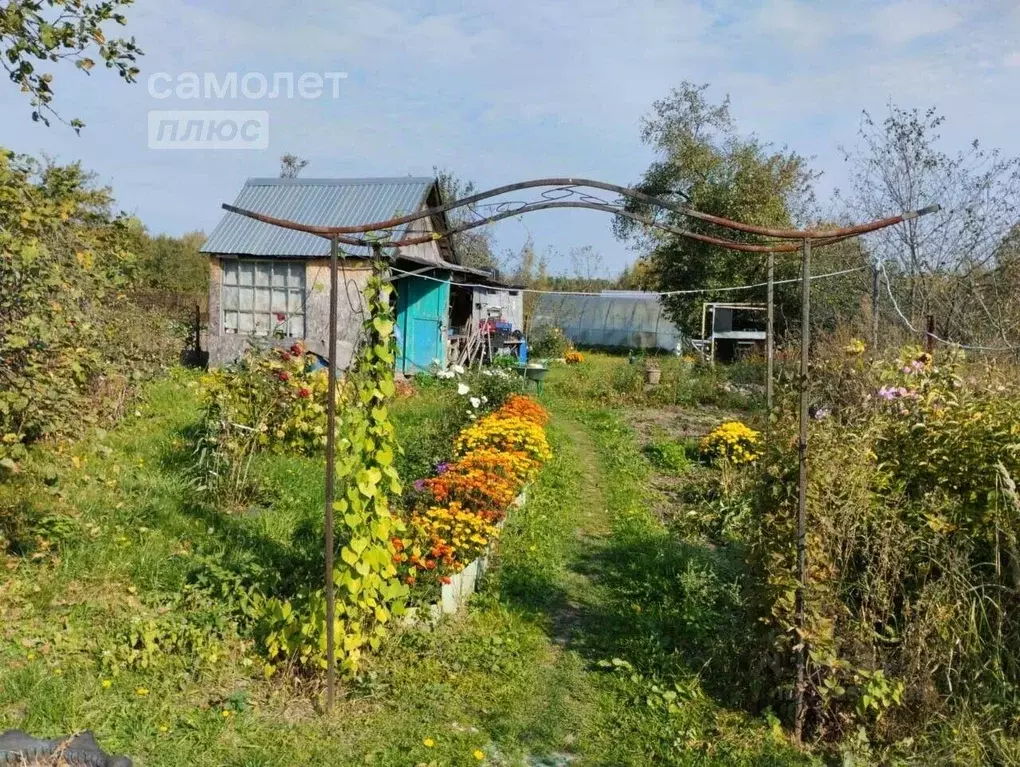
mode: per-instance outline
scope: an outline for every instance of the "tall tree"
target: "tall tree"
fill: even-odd
[[[53,94],[53,73],[37,69],[37,62],[70,61],[87,75],[95,66],[97,57],[107,68],[114,69],[126,82],[134,82],[139,72],[134,63],[142,53],[133,37],[108,39],[102,29],[109,21],[122,26],[127,22],[120,10],[132,4],[134,0],[104,0],[100,2],[89,2],[85,0],[7,0],[0,8],[0,62],[12,82],[29,97],[33,120],[50,125],[50,118],[62,119],[52,106]],[[74,118],[67,123],[78,132],[85,125],[80,119]]]
[[[957,153],[943,152],[940,131],[945,119],[933,107],[923,112],[890,105],[887,117],[879,123],[867,112],[863,113],[857,147],[843,151],[851,169],[849,191],[842,199],[848,217],[859,219],[879,218],[937,203],[941,206],[940,212],[880,231],[870,238],[869,246],[891,275],[903,313],[915,328],[923,328],[927,314],[935,317],[939,334],[965,340],[982,337],[990,326],[1001,337],[1004,329],[1000,308],[990,303],[997,297],[987,277],[1000,266],[1000,257],[1010,251],[1003,247],[1020,216],[1020,158],[1005,157],[999,150],[985,150],[976,140]]]
[[[294,179],[298,177],[300,173],[309,163],[308,159],[301,158],[296,155],[289,153],[285,153],[281,158],[280,178]]]
[[[473,229],[453,236],[453,246],[461,265],[483,269],[497,269],[501,265],[494,251],[491,227],[486,226]],[[471,181],[463,181],[455,176],[451,170],[432,168],[437,178],[444,204],[477,193],[476,185]],[[455,228],[470,221],[478,219],[480,215],[466,206],[449,211],[447,215],[451,227]]]
[[[778,150],[754,136],[740,136],[731,116],[729,98],[714,104],[707,96],[708,86],[684,82],[661,101],[656,102],[643,123],[642,138],[658,155],[637,185],[641,191],[708,213],[762,226],[789,227],[806,219],[813,206],[812,184],[816,177],[803,157],[785,148]],[[660,290],[723,287],[736,284],[761,282],[766,273],[764,255],[735,252],[656,230],[646,230],[628,219],[618,218],[614,225],[618,237],[632,242],[643,255]],[[684,229],[742,240],[755,239],[668,211],[629,201],[627,208]],[[700,303],[717,297],[708,293],[695,296],[676,296],[664,300],[674,320],[691,331],[700,324]],[[777,302],[793,317],[799,302],[796,290],[783,287],[777,291]],[[777,277],[797,276],[797,259],[780,259],[777,266]],[[764,300],[764,290],[740,295],[743,300]],[[732,298],[732,294],[719,293],[718,297]]]

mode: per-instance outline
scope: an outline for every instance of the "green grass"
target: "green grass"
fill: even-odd
[[[38,453],[20,483],[0,487],[0,504],[25,496],[59,533],[49,551],[27,544],[24,556],[8,558],[0,581],[0,728],[19,727],[46,738],[91,728],[107,751],[128,753],[144,765],[478,765],[473,751],[481,750],[486,765],[557,764],[569,753],[582,765],[717,764],[799,764],[807,760],[767,723],[719,704],[697,673],[711,648],[704,636],[738,615],[728,597],[728,565],[700,552],[678,548],[652,516],[642,490],[648,468],[629,431],[610,410],[576,410],[563,399],[550,399],[556,414],[549,431],[555,455],[529,493],[528,503],[509,517],[492,573],[468,612],[431,629],[398,632],[357,681],[346,684],[334,713],[321,713],[321,680],[265,679],[251,641],[227,621],[217,624],[217,601],[182,602],[197,571],[270,572],[280,578],[316,577],[322,501],[322,462],[282,457],[260,458],[254,467],[270,492],[260,503],[227,516],[193,488],[186,436],[200,414],[194,374],[179,371],[147,387],[133,414],[111,433],[92,435],[61,452]],[[102,660],[103,651],[121,651],[134,617],[197,624],[209,643],[154,655],[149,666],[112,673]],[[428,392],[393,406],[399,436],[414,449],[407,472],[441,458],[444,403]]]

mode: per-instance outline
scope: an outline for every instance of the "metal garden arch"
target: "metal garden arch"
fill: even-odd
[[[823,247],[939,211],[936,205],[865,223],[839,228],[797,230],[762,227],[722,218],[630,188],[591,179],[567,177],[556,177],[524,181],[499,187],[418,212],[381,221],[338,227],[314,226],[277,218],[225,204],[223,209],[271,225],[321,236],[330,240],[330,287],[328,388],[325,499],[325,573],[327,656],[327,711],[332,707],[335,694],[335,617],[333,515],[335,456],[336,339],[337,327],[339,245],[370,247],[374,258],[383,258],[383,249],[409,246],[445,238],[505,219],[542,210],[568,208],[601,211],[686,238],[736,251],[767,254],[767,366],[766,395],[768,410],[773,408],[774,348],[774,271],[776,254],[800,252],[802,297],[799,389],[799,467],[797,537],[797,588],[795,602],[795,626],[803,630],[805,613],[809,401],[811,248]],[[729,230],[764,238],[764,243],[747,243],[690,231],[624,208],[628,199]],[[466,206],[478,217],[444,232],[393,239],[394,228]],[[795,736],[800,739],[803,724],[807,650],[804,640],[797,645],[797,676],[795,694]],[[506,201],[477,205],[493,198],[529,189],[543,189],[538,200]],[[488,216],[478,215],[475,206],[495,208]],[[616,199],[608,200],[586,189],[616,194]]]

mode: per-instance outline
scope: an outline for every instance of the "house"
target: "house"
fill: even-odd
[[[239,358],[254,338],[284,346],[300,340],[310,351],[327,356],[330,300],[329,241],[322,237],[275,226],[227,211],[201,249],[211,259],[208,347],[210,366],[226,364]],[[392,264],[398,337],[398,372],[411,374],[436,362],[447,364],[449,329],[472,324],[477,291],[505,289],[491,272],[461,266],[448,237],[398,249]],[[441,205],[441,195],[437,180],[429,177],[341,179],[248,179],[234,203],[236,207],[278,218],[315,226],[350,226],[384,220]],[[342,246],[337,344],[339,367],[348,366],[361,328],[361,293],[371,273],[369,248]],[[439,214],[406,224],[390,232],[390,239],[448,230],[446,216]]]

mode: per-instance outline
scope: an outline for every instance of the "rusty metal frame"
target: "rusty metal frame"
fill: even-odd
[[[597,210],[615,215],[689,239],[736,251],[768,254],[768,354],[766,391],[770,412],[772,406],[774,351],[774,254],[801,251],[802,268],[802,330],[799,383],[798,496],[796,533],[797,573],[795,604],[796,674],[794,736],[801,739],[805,714],[807,642],[804,637],[807,558],[807,509],[810,352],[810,261],[812,245],[823,247],[939,211],[938,205],[856,225],[828,229],[798,230],[761,227],[718,217],[626,187],[583,178],[545,178],[502,186],[432,208],[378,222],[340,227],[315,226],[268,216],[224,203],[224,210],[271,225],[324,237],[330,239],[330,335],[329,386],[325,515],[327,632],[327,711],[331,709],[335,698],[335,647],[333,561],[333,506],[334,494],[337,301],[337,264],[339,244],[370,247],[374,258],[381,258],[383,247],[397,248],[443,239],[482,226],[527,213],[557,208]],[[512,192],[537,187],[554,187],[543,194],[558,194],[562,196],[537,202],[501,204],[496,213],[442,232],[392,241],[385,236],[355,237],[350,235],[386,234],[403,225]],[[740,233],[793,242],[749,243],[685,230],[578,191],[578,187],[612,191],[623,197]]]

